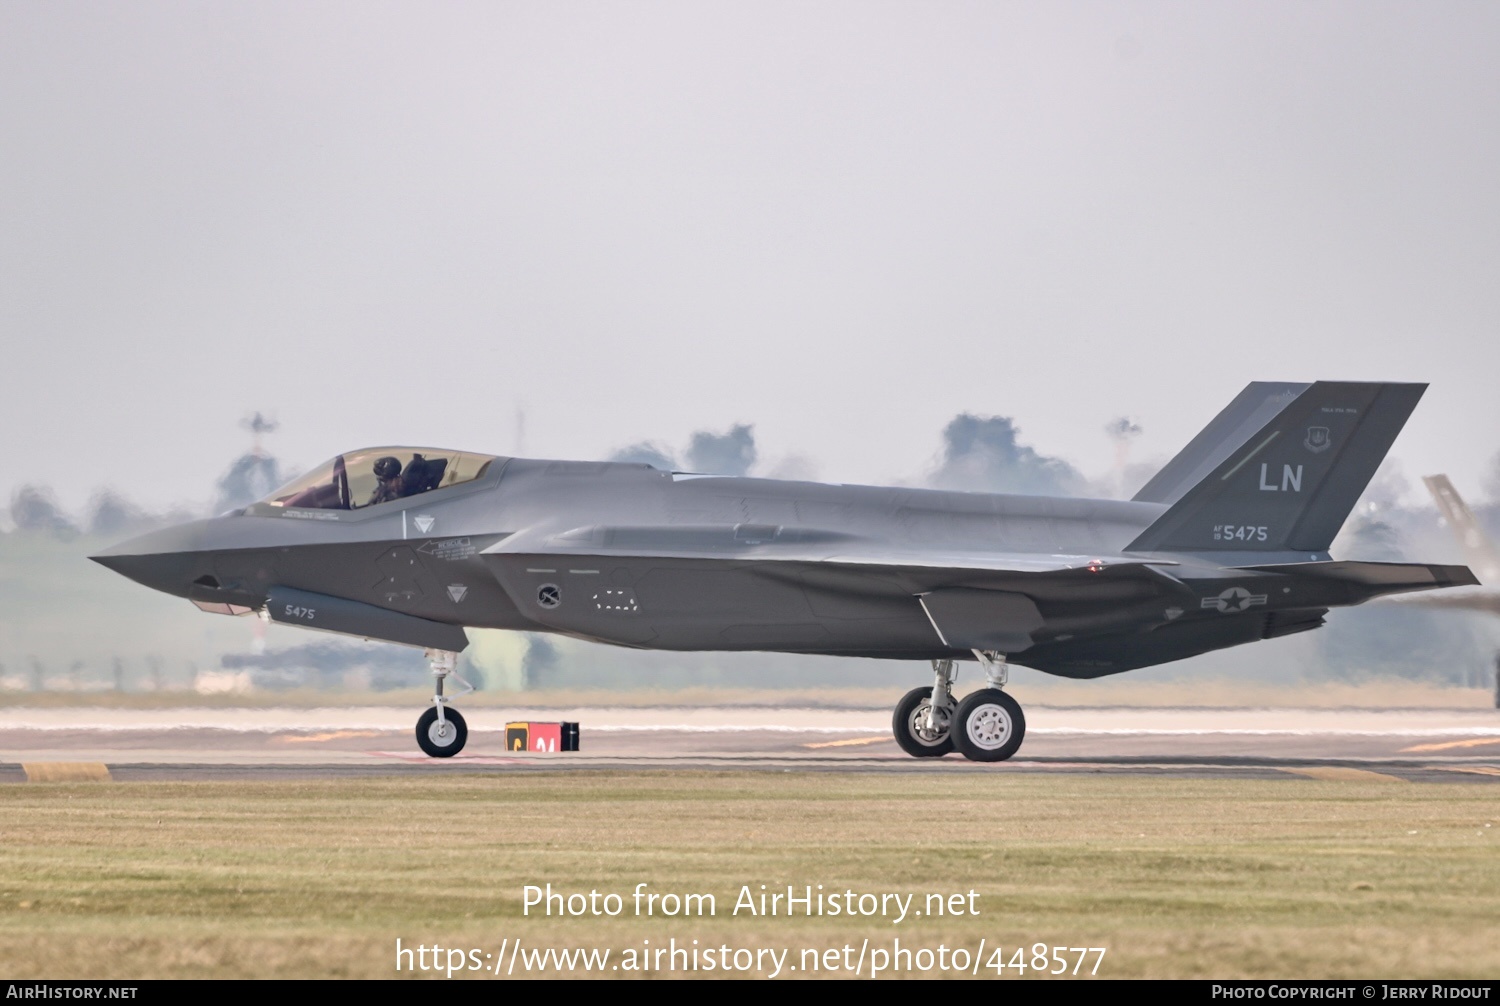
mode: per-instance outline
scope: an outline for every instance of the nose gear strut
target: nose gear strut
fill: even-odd
[[[456,710],[448,706],[455,699],[475,691],[474,687],[456,672],[457,652],[427,648],[426,653],[435,682],[432,706],[419,717],[416,728],[416,737],[419,747],[429,756],[441,758],[451,757],[462,751],[467,739],[467,728],[463,716]],[[464,687],[464,691],[451,695],[444,695],[444,679],[450,675]]]

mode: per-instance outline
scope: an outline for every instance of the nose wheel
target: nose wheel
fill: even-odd
[[[449,707],[453,698],[462,696],[475,690],[455,672],[457,654],[451,651],[428,649],[426,653],[435,679],[435,688],[432,704],[418,719],[415,732],[418,747],[430,757],[445,758],[458,754],[466,744],[467,728],[465,720],[458,711]],[[450,675],[466,688],[455,696],[444,695],[444,679]]]
[[[426,710],[419,718],[416,728],[416,740],[422,751],[431,757],[440,758],[451,757],[463,749],[467,739],[467,728],[465,720],[457,710],[449,709],[444,710],[444,717],[439,720],[437,707]]]

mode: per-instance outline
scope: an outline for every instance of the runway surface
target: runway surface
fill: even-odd
[[[1500,711],[1480,709],[1236,709],[1051,707],[1027,706],[1027,736],[1019,755],[1004,764],[974,764],[955,754],[939,759],[914,759],[902,753],[891,738],[890,713],[884,710],[717,707],[522,709],[464,708],[469,728],[468,747],[454,759],[430,759],[416,748],[413,730],[419,707],[193,709],[13,708],[0,711],[0,781],[107,778],[119,781],[320,778],[442,772],[580,771],[658,769],[878,772],[1069,772],[1441,782],[1500,782]],[[505,724],[521,720],[580,722],[582,751],[556,754],[506,751]]]

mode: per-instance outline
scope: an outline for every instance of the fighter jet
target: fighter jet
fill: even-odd
[[[1451,530],[1474,574],[1477,585],[1448,591],[1435,595],[1401,595],[1384,598],[1381,603],[1414,607],[1477,611],[1500,614],[1500,551],[1484,531],[1477,517],[1459,494],[1446,474],[1424,476],[1423,480],[1443,519]]]
[[[1441,606],[1470,608],[1500,614],[1500,550],[1483,530],[1478,520],[1445,474],[1424,476],[1423,480],[1444,518],[1462,547],[1466,558],[1478,572],[1478,580],[1487,590],[1458,591],[1429,600],[1450,602]]]
[[[465,626],[548,632],[626,647],[672,650],[754,650],[931,661],[933,683],[912,689],[894,706],[894,738],[911,756],[1003,761],[1018,751],[1025,733],[1025,714],[1006,688],[1010,662],[1071,678],[1093,678],[1320,627],[1328,610],[1387,594],[1475,583],[1466,566],[1335,561],[1327,549],[1425,389],[1425,384],[1252,383],[1130,501],[1005,495],[771,480],[668,471],[641,464],[520,459],[451,450],[381,447],[344,454],[240,511],[147,534],[92,558],[136,581],[224,615],[262,612],[273,621],[426,648],[435,682],[433,701],[417,722],[416,741],[429,756],[450,757],[464,748],[468,728],[444,688],[466,646]],[[986,684],[958,701],[954,692],[957,662],[978,661]]]
[[[1500,551],[1483,529],[1475,515],[1444,473],[1422,478],[1441,514],[1456,538],[1465,557],[1477,573],[1477,580],[1481,585],[1448,591],[1435,595],[1399,595],[1388,598],[1385,603],[1398,603],[1417,607],[1477,611],[1500,615]],[[1496,707],[1500,709],[1500,654],[1496,654],[1494,670],[1494,699]]]

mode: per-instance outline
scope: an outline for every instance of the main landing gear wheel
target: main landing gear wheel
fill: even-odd
[[[954,747],[969,760],[989,762],[1003,761],[1011,757],[1020,747],[1025,734],[1025,720],[1019,705],[1008,693],[996,688],[985,688],[972,693],[961,700],[953,714],[950,733]]]
[[[893,732],[898,745],[907,753],[915,757],[942,757],[954,749],[950,726],[953,711],[951,705],[933,710],[933,724],[928,726],[928,712],[931,705],[932,687],[919,687],[908,692],[895,707],[893,718]]]
[[[465,720],[457,710],[445,707],[443,720],[439,721],[436,707],[430,707],[420,716],[416,728],[416,739],[419,746],[427,755],[437,758],[451,757],[461,751],[466,744],[467,730]]]

